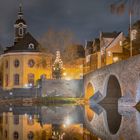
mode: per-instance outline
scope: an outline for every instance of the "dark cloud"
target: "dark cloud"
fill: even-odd
[[[126,32],[128,29],[128,22],[129,20],[126,12],[123,16],[115,15],[110,14],[109,6],[112,1],[113,0],[25,0],[21,3],[23,3],[24,13],[24,18],[25,18],[28,25],[28,29],[35,37],[39,39],[43,34],[47,32],[47,31],[50,27],[55,29],[57,30],[68,29],[72,31],[76,36],[79,41],[83,43],[85,39],[86,40],[91,39],[99,35],[99,31],[113,31],[115,30],[122,31]],[[14,34],[14,30],[13,25],[17,17],[17,13],[19,4],[20,1],[16,0],[1,0],[0,7],[0,45],[1,43],[4,47],[13,43]]]

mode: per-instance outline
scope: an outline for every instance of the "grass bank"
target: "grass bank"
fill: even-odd
[[[22,105],[27,104],[29,104],[34,105],[32,104],[41,105],[51,105],[66,104],[71,104],[80,105],[85,104],[85,102],[83,98],[73,98],[57,97],[40,97],[36,98],[22,98],[8,99],[4,99],[0,101],[0,104],[11,104],[15,105],[24,104]]]
[[[81,98],[72,98],[58,97],[43,97],[35,100],[38,101],[35,103],[42,104],[84,104],[84,100]]]

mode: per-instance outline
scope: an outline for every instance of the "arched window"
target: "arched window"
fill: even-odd
[[[8,60],[6,60],[5,63],[5,68],[8,68]]]
[[[19,67],[20,62],[19,61],[17,58],[14,62],[14,65],[16,68]]]
[[[13,136],[14,140],[18,140],[19,136],[19,133],[15,131],[13,134]]]
[[[19,29],[19,35],[22,36],[23,34],[23,28],[21,26]]]
[[[19,77],[20,79],[19,75],[20,74],[14,74],[14,85],[19,85]]]
[[[31,86],[35,85],[34,84],[34,74],[30,73],[28,75],[28,84]]]
[[[28,140],[33,140],[34,137],[34,133],[31,131],[30,131],[27,136],[28,138]]]
[[[33,125],[34,123],[34,116],[32,115],[28,115],[27,120],[27,124],[29,125]]]
[[[31,58],[28,62],[28,66],[32,68],[35,64],[35,61],[32,59]]]

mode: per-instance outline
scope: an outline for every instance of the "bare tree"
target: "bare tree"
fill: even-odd
[[[52,29],[49,29],[43,36],[40,40],[41,45],[47,49],[45,51],[49,52],[54,54],[57,50],[61,51],[62,55],[65,49],[66,48],[70,45],[73,44],[74,40],[74,35],[71,31],[65,30],[60,31],[56,31]]]
[[[80,58],[84,58],[85,57],[85,53],[84,48],[82,45],[77,44],[73,44],[69,46],[65,49],[65,53],[63,57],[64,61],[64,62],[75,63],[75,60]]]
[[[139,14],[140,10],[140,0],[117,0],[117,1],[111,4],[110,7],[112,13],[123,14],[127,8],[130,12],[130,9],[132,13],[134,13]]]

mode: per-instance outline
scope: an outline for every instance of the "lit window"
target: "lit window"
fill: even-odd
[[[111,56],[112,52],[110,51],[108,51],[108,56]]]
[[[113,57],[113,61],[115,62],[119,61],[119,58],[117,57]]]
[[[122,46],[123,45],[121,40],[120,42],[120,46]]]
[[[28,62],[28,66],[32,68],[35,64],[34,60],[32,59],[31,58]]]
[[[13,136],[14,140],[18,140],[19,136],[18,132],[15,131],[13,134]]]
[[[33,86],[34,84],[34,74],[30,73],[28,75],[28,84]]]
[[[18,59],[17,58],[14,62],[14,66],[17,67],[19,67],[19,63],[20,64]]]
[[[14,85],[19,85],[19,74],[15,74],[14,77]]]
[[[28,140],[33,140],[34,137],[34,133],[31,131],[30,131],[27,136],[28,138]]]

